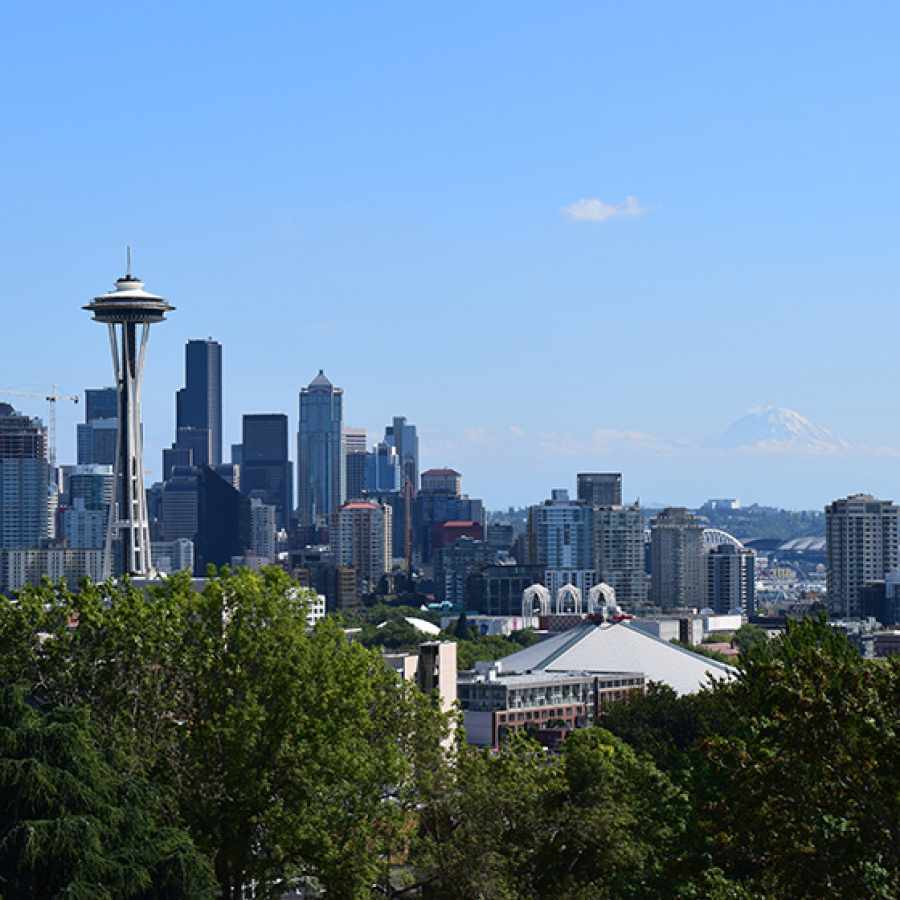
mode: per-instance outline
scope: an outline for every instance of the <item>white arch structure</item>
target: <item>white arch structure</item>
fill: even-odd
[[[605,583],[600,583],[592,588],[589,597],[588,608],[588,612],[599,612],[604,622],[608,622],[611,618],[623,615],[622,612],[616,601],[615,590],[609,585]]]
[[[616,605],[616,599],[615,590],[603,581],[593,586],[590,591],[588,596],[587,611],[589,615],[607,607]]]
[[[522,596],[522,615],[523,619],[529,618],[535,615],[535,601],[538,606],[537,613],[539,615],[546,616],[550,614],[551,600],[550,592],[543,585],[535,584],[525,589]]]
[[[567,613],[573,613],[580,616],[582,609],[582,595],[579,588],[569,583],[559,588],[556,597],[556,613],[559,615]],[[571,605],[572,609],[566,609],[567,605]]]
[[[702,535],[703,545],[703,551],[707,552],[723,544],[731,544],[739,549],[743,549],[744,546],[741,541],[729,533],[723,530],[714,528],[705,528]]]

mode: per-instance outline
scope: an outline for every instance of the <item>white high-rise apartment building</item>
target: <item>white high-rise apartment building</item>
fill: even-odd
[[[254,555],[274,563],[277,555],[276,540],[276,517],[277,511],[275,506],[266,504],[256,498],[251,498],[250,514],[251,518],[251,541],[250,548]]]
[[[900,510],[892,501],[883,501],[866,494],[856,494],[834,501],[825,507],[826,519],[828,604],[832,612],[845,617],[856,617],[860,615],[860,590],[868,583],[881,580],[900,567],[900,552],[898,548],[898,525]]]

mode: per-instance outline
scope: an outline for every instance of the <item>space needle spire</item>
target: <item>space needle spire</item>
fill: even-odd
[[[111,562],[113,542],[118,536],[121,555],[119,568],[122,574],[144,576],[152,574],[147,507],[144,480],[141,416],[141,389],[150,325],[164,320],[166,313],[175,309],[164,298],[144,291],[144,282],[132,274],[131,247],[127,251],[127,273],[115,282],[114,290],[96,297],[83,308],[93,313],[94,320],[107,325],[118,397],[118,432],[115,465],[115,502],[111,506],[106,545],[107,566]]]

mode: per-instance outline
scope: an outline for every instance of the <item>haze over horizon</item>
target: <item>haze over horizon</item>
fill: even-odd
[[[296,430],[298,391],[322,368],[345,392],[345,422],[378,441],[392,415],[404,415],[421,429],[423,465],[451,465],[462,471],[464,490],[495,508],[536,502],[586,469],[623,471],[626,498],[697,505],[712,495],[817,510],[834,497],[861,490],[900,500],[896,348],[884,338],[898,329],[896,232],[900,193],[895,39],[900,13],[894,6],[866,2],[852,10],[804,3],[725,10],[716,4],[548,7],[500,3],[478,10],[339,4],[313,11],[284,3],[263,4],[248,18],[236,3],[209,9],[163,4],[148,10],[97,3],[77,19],[23,6],[6,10],[0,43],[8,73],[1,90],[9,127],[0,152],[7,214],[0,225],[5,264],[0,278],[6,327],[4,388],[77,392],[111,382],[107,339],[80,307],[123,272],[125,243],[135,246],[135,272],[178,308],[151,336],[144,397],[145,455],[151,479],[159,478],[160,450],[174,438],[174,391],[183,385],[184,340],[210,335],[224,345],[225,444],[239,440],[243,412],[285,411]],[[717,440],[751,408],[791,409],[839,439],[716,447]],[[58,405],[59,459],[75,461],[75,427],[84,407]],[[1,396],[32,415],[46,416],[46,404]]]

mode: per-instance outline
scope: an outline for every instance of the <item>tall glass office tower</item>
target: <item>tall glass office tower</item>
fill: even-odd
[[[288,417],[279,413],[265,414],[248,414],[243,416],[242,449],[242,461],[240,465],[240,490],[244,494],[275,507],[277,527],[286,529],[290,523],[293,499],[292,470],[288,455]]]
[[[176,445],[192,448],[193,464],[217,466],[222,463],[222,345],[210,338],[206,340],[188,340],[185,350],[185,387],[177,391],[177,426]]]
[[[321,369],[309,385],[301,390],[299,402],[298,454],[299,520],[301,527],[331,525],[331,517],[345,498],[344,471],[342,456],[342,410],[343,390],[334,386]]]

